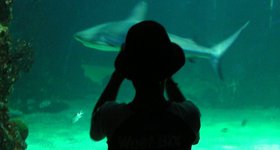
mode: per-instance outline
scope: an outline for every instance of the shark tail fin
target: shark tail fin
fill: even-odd
[[[129,17],[128,16],[128,20],[141,21],[145,19],[147,11],[147,7],[148,7],[147,3],[144,1],[140,1],[134,8],[131,13]]]
[[[213,53],[212,54],[211,62],[215,70],[219,76],[219,78],[223,80],[224,79],[223,76],[221,69],[221,67],[220,60],[223,55],[227,50],[235,41],[238,37],[241,32],[248,26],[249,22],[248,20],[241,28],[240,28],[234,33],[230,36],[216,45],[211,48]]]

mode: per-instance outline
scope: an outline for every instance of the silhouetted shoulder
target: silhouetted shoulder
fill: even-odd
[[[123,103],[119,103],[111,101],[104,103],[93,115],[94,115],[92,122],[92,131],[91,136],[94,135],[92,138],[96,140],[100,140],[104,138],[106,136],[111,135],[116,128],[126,119],[133,113],[128,109],[128,108],[127,104]],[[95,137],[100,137],[98,138],[94,138]]]
[[[198,137],[199,137],[199,132],[201,124],[200,121],[201,114],[199,109],[193,102],[186,100],[188,101],[180,102],[172,102],[169,108],[169,111],[178,116],[185,121],[185,123],[189,125]]]

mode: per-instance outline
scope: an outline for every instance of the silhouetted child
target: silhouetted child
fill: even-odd
[[[174,81],[170,77],[181,68],[185,62],[185,57],[181,48],[176,44],[171,42],[163,26],[156,22],[152,21],[143,21],[131,27],[128,32],[125,43],[123,44],[122,48],[115,61],[115,70],[108,84],[99,99],[95,107],[92,115],[90,135],[92,139],[97,141],[107,137],[108,149],[111,150],[190,150],[193,144],[197,144],[199,140],[200,120],[200,110],[190,101],[186,100]],[[124,78],[132,81],[136,92],[134,99],[128,104],[116,102],[116,97],[120,86]],[[166,89],[168,99],[165,98],[164,93]]]

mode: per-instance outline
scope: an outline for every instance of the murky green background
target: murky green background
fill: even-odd
[[[193,63],[188,63],[177,76],[180,85],[188,97],[192,98],[202,105],[207,104],[220,107],[256,105],[261,106],[279,106],[280,90],[279,86],[280,80],[279,70],[280,60],[280,2],[275,0],[272,8],[269,0],[238,0],[234,1],[214,0],[165,0],[161,1],[149,0],[148,5],[147,19],[153,19],[162,23],[168,31],[184,37],[191,38],[202,45],[209,46],[213,45],[231,34],[246,22],[250,21],[249,26],[242,32],[240,36],[224,56],[222,60],[222,68],[226,81],[220,81],[213,70],[211,64],[205,60],[197,60]],[[59,98],[71,100],[93,94],[98,94],[102,88],[85,78],[80,64],[85,64],[111,67],[116,54],[100,52],[83,46],[73,39],[73,33],[103,22],[125,19],[138,1],[132,0],[119,1],[115,0],[81,0],[77,1],[61,0],[26,0],[14,2],[14,18],[11,31],[14,37],[26,39],[31,41],[36,51],[35,62],[30,73],[24,74],[15,89],[13,98],[28,99],[54,99]],[[104,82],[108,81],[105,76]]]

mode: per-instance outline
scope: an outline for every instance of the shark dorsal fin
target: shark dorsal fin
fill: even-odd
[[[139,21],[141,21],[145,19],[147,11],[147,3],[143,1],[140,1],[134,8],[131,13],[129,17],[128,16],[128,20]]]

